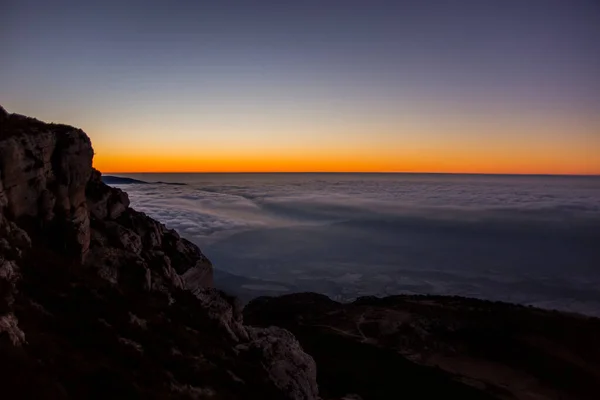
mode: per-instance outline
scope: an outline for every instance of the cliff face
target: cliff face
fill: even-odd
[[[181,289],[186,288],[192,290],[202,287],[210,287],[213,283],[213,273],[211,263],[195,245],[146,215],[129,208],[129,200],[127,194],[119,189],[109,187],[102,182],[100,171],[93,170],[86,187],[87,205],[90,216],[90,235],[91,239],[88,252],[85,256],[84,264],[96,270],[99,275],[113,284],[134,289],[160,290],[168,294],[171,287]]]
[[[92,169],[93,150],[89,139],[83,131],[66,125],[46,124],[31,118],[8,113],[0,107],[0,353],[0,386],[5,398],[86,398],[90,397],[203,398],[252,398],[312,399],[317,397],[315,364],[290,333],[280,328],[252,328],[243,324],[240,307],[234,298],[212,288],[212,265],[195,245],[146,215],[130,208],[126,192],[102,184],[100,173]]]
[[[36,120],[22,116],[10,115],[0,106],[0,244],[0,275],[2,295],[0,330],[7,332],[14,343],[23,342],[23,335],[16,325],[16,319],[10,311],[16,284],[20,276],[18,261],[33,245],[27,231],[35,236],[59,239],[53,244],[62,246],[61,252],[69,258],[82,260],[88,250],[90,239],[89,218],[86,205],[85,186],[92,168],[92,148],[89,138],[80,130],[63,125],[48,125]]]
[[[87,251],[89,244],[89,219],[86,206],[85,187],[92,168],[91,163],[93,153],[90,141],[82,131],[65,125],[48,125],[23,116],[9,115],[4,109],[0,109],[0,168],[2,172],[0,179],[0,205],[3,219],[26,224],[37,229],[61,235],[70,254],[75,257],[83,256]]]

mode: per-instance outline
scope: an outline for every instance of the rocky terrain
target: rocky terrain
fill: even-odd
[[[131,208],[126,192],[105,185],[100,172],[92,168],[93,149],[89,138],[80,129],[8,113],[0,107],[0,398],[4,399],[156,398],[207,399],[425,399],[448,398],[473,399],[592,399],[600,388],[600,348],[596,345],[600,330],[600,320],[516,306],[461,298],[396,296],[383,299],[365,298],[343,305],[316,293],[254,299],[243,311],[238,300],[213,287],[213,266],[197,247],[157,221]]]
[[[244,310],[245,322],[264,326],[277,325],[290,330],[298,339],[305,350],[314,357],[318,367],[318,381],[321,395],[333,397],[346,393],[356,393],[364,399],[428,398],[463,398],[536,399],[597,399],[600,388],[600,348],[597,344],[600,331],[600,319],[509,304],[455,297],[433,296],[393,296],[384,298],[364,297],[346,305],[314,293],[299,293],[274,298],[266,297],[253,300]],[[465,385],[472,387],[472,391],[465,390]]]
[[[240,306],[235,299],[211,287],[213,271],[211,264],[197,247],[160,223],[130,208],[127,194],[103,184],[100,173],[92,168],[93,151],[90,140],[83,131],[66,125],[50,124],[7,112],[0,107],[0,354],[0,383],[2,398],[203,398],[226,399],[250,398],[273,399],[315,399],[317,395],[315,364],[290,333],[280,328],[254,328],[243,325]]]

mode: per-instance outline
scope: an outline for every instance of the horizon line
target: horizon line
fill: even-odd
[[[117,172],[106,172],[100,171],[102,175],[109,174],[373,174],[378,174],[431,175],[473,175],[496,176],[554,176],[577,177],[600,177],[600,173],[582,174],[556,173],[488,173],[466,172],[413,172],[391,171],[312,171],[165,171],[161,172],[153,171],[143,171],[133,172],[129,171]]]

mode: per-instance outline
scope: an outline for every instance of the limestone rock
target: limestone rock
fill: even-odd
[[[86,188],[87,203],[91,216],[99,220],[110,219],[116,219],[128,208],[130,203],[127,194],[118,188],[112,188],[103,183],[101,179],[101,173],[94,169],[88,182]]]
[[[7,334],[9,338],[13,345],[18,346],[22,345],[25,341],[25,336],[23,332],[19,327],[17,318],[11,313],[10,313],[0,316],[0,334]]]
[[[240,302],[213,287],[213,267],[197,246],[148,216],[130,208],[127,193],[102,183],[100,172],[92,169],[93,152],[90,141],[83,131],[66,125],[47,124],[31,118],[8,113],[0,107],[0,382],[3,398],[73,399],[84,398],[183,398],[244,399],[248,398],[304,400],[318,399],[314,363],[289,332],[276,328],[251,328],[243,324]]]
[[[289,397],[295,399],[313,399],[318,397],[318,390],[316,382],[316,365],[312,357],[305,353],[293,334],[284,329],[275,326],[266,328],[248,328],[250,341],[235,347],[241,352],[243,357],[245,353],[257,353],[264,359],[263,364],[271,379],[279,389],[288,393]]]
[[[90,141],[83,131],[66,125],[47,124],[25,116],[3,113],[0,128],[0,169],[2,173],[0,180],[0,202],[4,215],[14,220],[30,219],[36,222],[36,229],[48,228],[48,233],[61,238],[61,243],[54,243],[55,249],[75,258],[84,258],[89,246],[89,220],[86,203],[85,188],[91,173],[93,152]]]

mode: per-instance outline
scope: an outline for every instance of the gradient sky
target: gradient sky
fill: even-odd
[[[96,153],[95,166],[105,172],[165,171],[389,171],[600,174],[600,2],[579,0],[363,1],[348,0],[192,1],[105,1],[2,0],[0,10],[0,103],[9,111],[79,126],[91,136]]]

